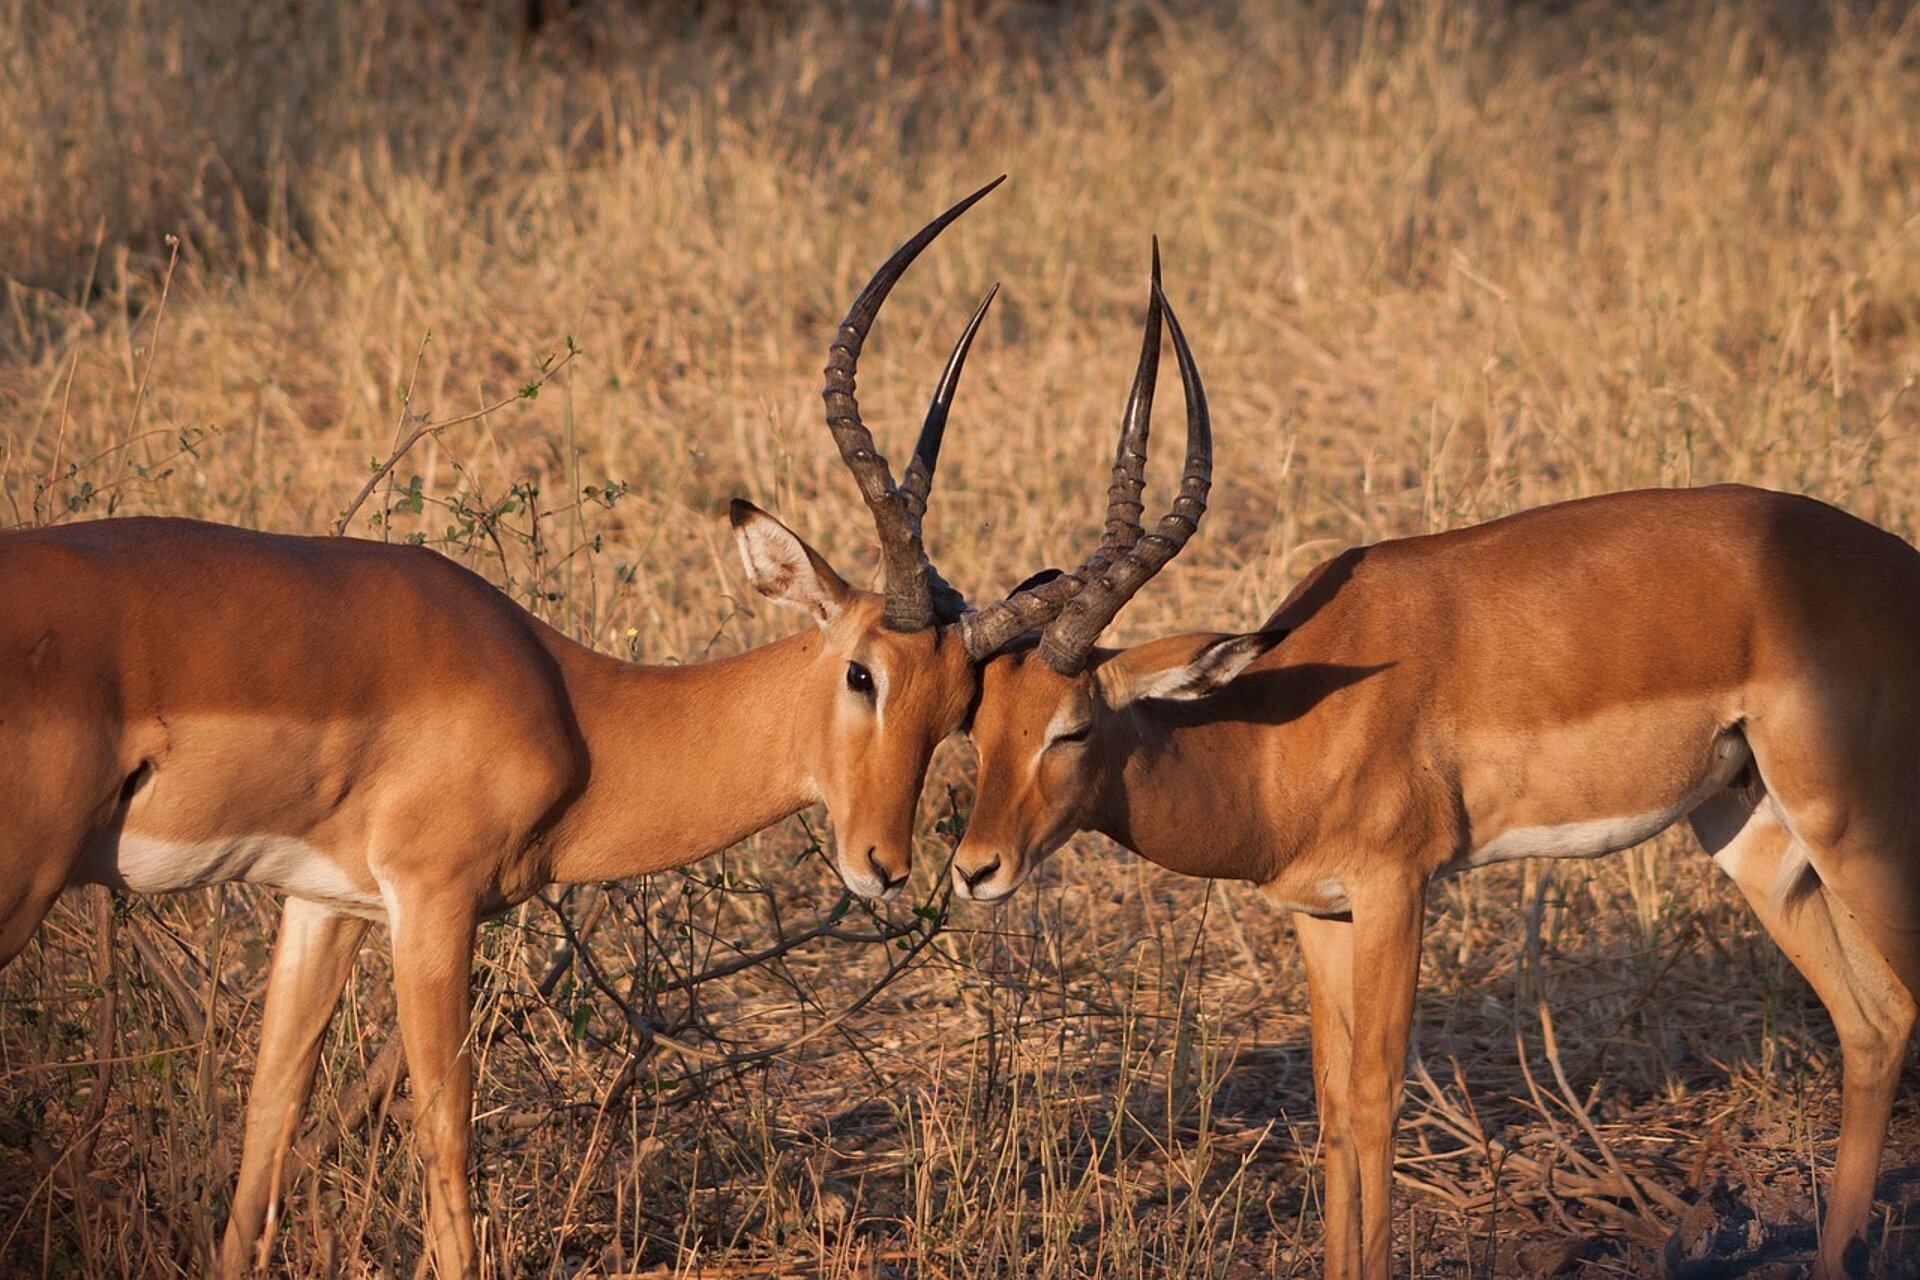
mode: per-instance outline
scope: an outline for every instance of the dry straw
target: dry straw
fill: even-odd
[[[978,3],[825,5],[557,6],[531,35],[516,4],[0,4],[0,521],[67,520],[149,510],[322,532],[367,488],[354,532],[432,542],[598,648],[670,662],[737,650],[786,628],[743,591],[719,514],[736,493],[777,511],[841,564],[873,564],[869,526],[820,421],[819,373],[833,321],[878,255],[952,198],[1005,169],[1013,181],[942,242],[890,308],[862,364],[863,409],[898,453],[966,306],[1004,280],[955,412],[927,534],[944,572],[978,599],[1095,542],[1154,232],[1216,416],[1216,488],[1201,536],[1120,618],[1116,637],[1253,625],[1317,559],[1349,543],[1455,526],[1541,502],[1634,485],[1743,480],[1818,493],[1911,538],[1920,527],[1920,50],[1914,17],[1857,6],[1366,6]],[[487,931],[479,962],[478,1194],[485,1247],[506,1273],[990,1277],[1317,1274],[1314,1148],[1302,975],[1282,921],[1242,888],[1174,879],[1093,840],[1070,848],[1008,909],[952,912],[938,890],[951,825],[926,832],[915,913],[845,910],[807,821],[796,819],[680,876],[556,895]],[[1838,1116],[1832,1031],[1808,992],[1696,850],[1673,839],[1542,883],[1526,868],[1488,870],[1435,891],[1403,1155],[1402,1248],[1423,1273],[1646,1275],[1676,1224],[1711,1250],[1804,1251]],[[99,909],[76,895],[0,979],[0,1268],[11,1274],[170,1275],[202,1271],[222,1223],[274,914],[266,896],[237,889]],[[421,1202],[393,1072],[391,993],[373,947],[335,1030],[280,1252],[289,1274],[394,1275],[412,1264]],[[1880,1262],[1912,1274],[1915,1115],[1897,1111]],[[927,823],[967,806],[965,749],[937,760]],[[1147,502],[1174,474],[1167,420]]]

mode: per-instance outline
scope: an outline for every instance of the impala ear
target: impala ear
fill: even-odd
[[[1288,634],[1284,629],[1224,637],[1208,643],[1184,664],[1140,673],[1126,682],[1124,688],[1111,688],[1107,691],[1110,704],[1116,706],[1143,699],[1192,700],[1206,697],[1228,684],[1252,662],[1276,646]]]
[[[730,504],[729,517],[741,558],[752,586],[769,599],[806,610],[823,629],[832,623],[844,608],[852,590],[823,558],[781,522],[749,502],[736,498]]]
[[[1063,576],[1063,571],[1057,568],[1045,568],[1033,574],[1010,590],[1005,598],[1010,599],[1032,589],[1036,588]]]

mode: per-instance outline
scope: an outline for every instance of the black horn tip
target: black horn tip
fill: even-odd
[[[997,281],[992,284],[971,316],[956,351],[959,358],[964,361],[965,354],[997,295],[1002,285]]]
[[[931,400],[912,459],[904,478],[903,488],[922,511],[929,495],[948,416],[971,346],[1000,287],[996,281],[973,312],[963,332],[949,356]]]
[[[1002,173],[989,181],[966,198],[963,203],[969,204],[983,197],[1007,181],[1009,174]]]
[[[974,339],[1001,287],[1000,282],[995,281],[991,286],[973,312],[943,371],[942,382],[943,386],[952,381],[957,381],[958,368],[963,363]]]
[[[841,337],[863,337],[888,293],[916,257],[949,225],[1007,179],[1003,174],[955,203],[900,246],[872,277],[842,321]]]
[[[1152,246],[1151,263],[1151,277],[1156,293],[1159,289],[1162,275],[1160,248],[1157,233],[1151,237]]]

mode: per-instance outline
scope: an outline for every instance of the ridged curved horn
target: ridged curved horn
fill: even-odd
[[[1088,582],[1102,576],[1111,564],[1139,541],[1144,531],[1140,522],[1152,407],[1157,377],[1164,298],[1161,288],[1160,255],[1156,236],[1153,244],[1151,290],[1140,357],[1123,418],[1109,487],[1107,520],[1101,543],[1076,572],[1060,575],[961,619],[960,629],[968,654],[977,662],[1013,638],[1053,621]]]
[[[1152,242],[1151,293],[1140,357],[1124,414],[1110,482],[1108,512],[1102,544],[1094,556],[1103,563],[1134,545],[1144,533],[1142,493],[1144,489],[1152,404],[1157,380],[1162,322],[1161,262],[1157,235]]]
[[[1042,636],[1037,657],[1054,671],[1073,676],[1083,669],[1093,644],[1127,601],[1183,548],[1204,515],[1211,480],[1212,458],[1210,419],[1201,381],[1177,316],[1156,287],[1179,366],[1187,408],[1187,453],[1179,490],[1169,510],[1153,530],[1114,558],[1109,568],[1088,573],[1083,588],[1065,602]]]
[[[1008,642],[1050,622],[1083,586],[1082,581],[1074,575],[1062,573],[1041,585],[1017,592],[1007,598],[965,615],[959,620],[958,627],[964,648],[971,661],[982,661]]]
[[[951,406],[965,361],[977,332],[1000,287],[996,282],[977,307],[950,355],[930,403],[912,458],[901,480],[900,488],[907,501],[908,512],[916,522],[923,519]]]
[[[939,578],[926,556],[918,520],[926,502],[924,489],[911,496],[895,484],[887,462],[861,419],[855,391],[857,363],[866,336],[887,295],[919,253],[952,222],[1006,179],[1003,175],[962,200],[921,229],[880,267],[849,309],[830,348],[823,393],[827,423],[873,517],[880,540],[886,585],[885,626],[907,632],[932,626],[941,615],[956,616],[962,606],[957,594]],[[982,313],[977,313],[941,382],[949,402],[969,341]],[[944,425],[945,411],[938,391],[929,420],[937,413]],[[927,483],[931,482],[934,456],[924,458]],[[932,432],[931,448],[937,452],[941,431]],[[916,449],[915,466],[924,460]]]
[[[932,398],[913,456],[899,484],[909,522],[924,546],[923,520],[949,412],[971,344],[1000,287],[996,282],[977,307],[949,357]],[[963,594],[947,582],[923,551],[933,609],[933,622],[952,624],[969,609]]]

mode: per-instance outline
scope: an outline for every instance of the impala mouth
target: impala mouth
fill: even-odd
[[[1004,860],[996,856],[969,871],[957,859],[951,868],[955,894],[962,899],[988,905],[1002,902],[1016,891],[1024,877],[1017,872],[1008,872]]]
[[[837,868],[848,890],[863,899],[882,901],[892,900],[900,895],[910,876],[910,871],[904,870],[897,875],[891,874],[877,857],[877,846],[868,846],[862,858],[857,861],[848,858],[843,854],[837,861]]]

